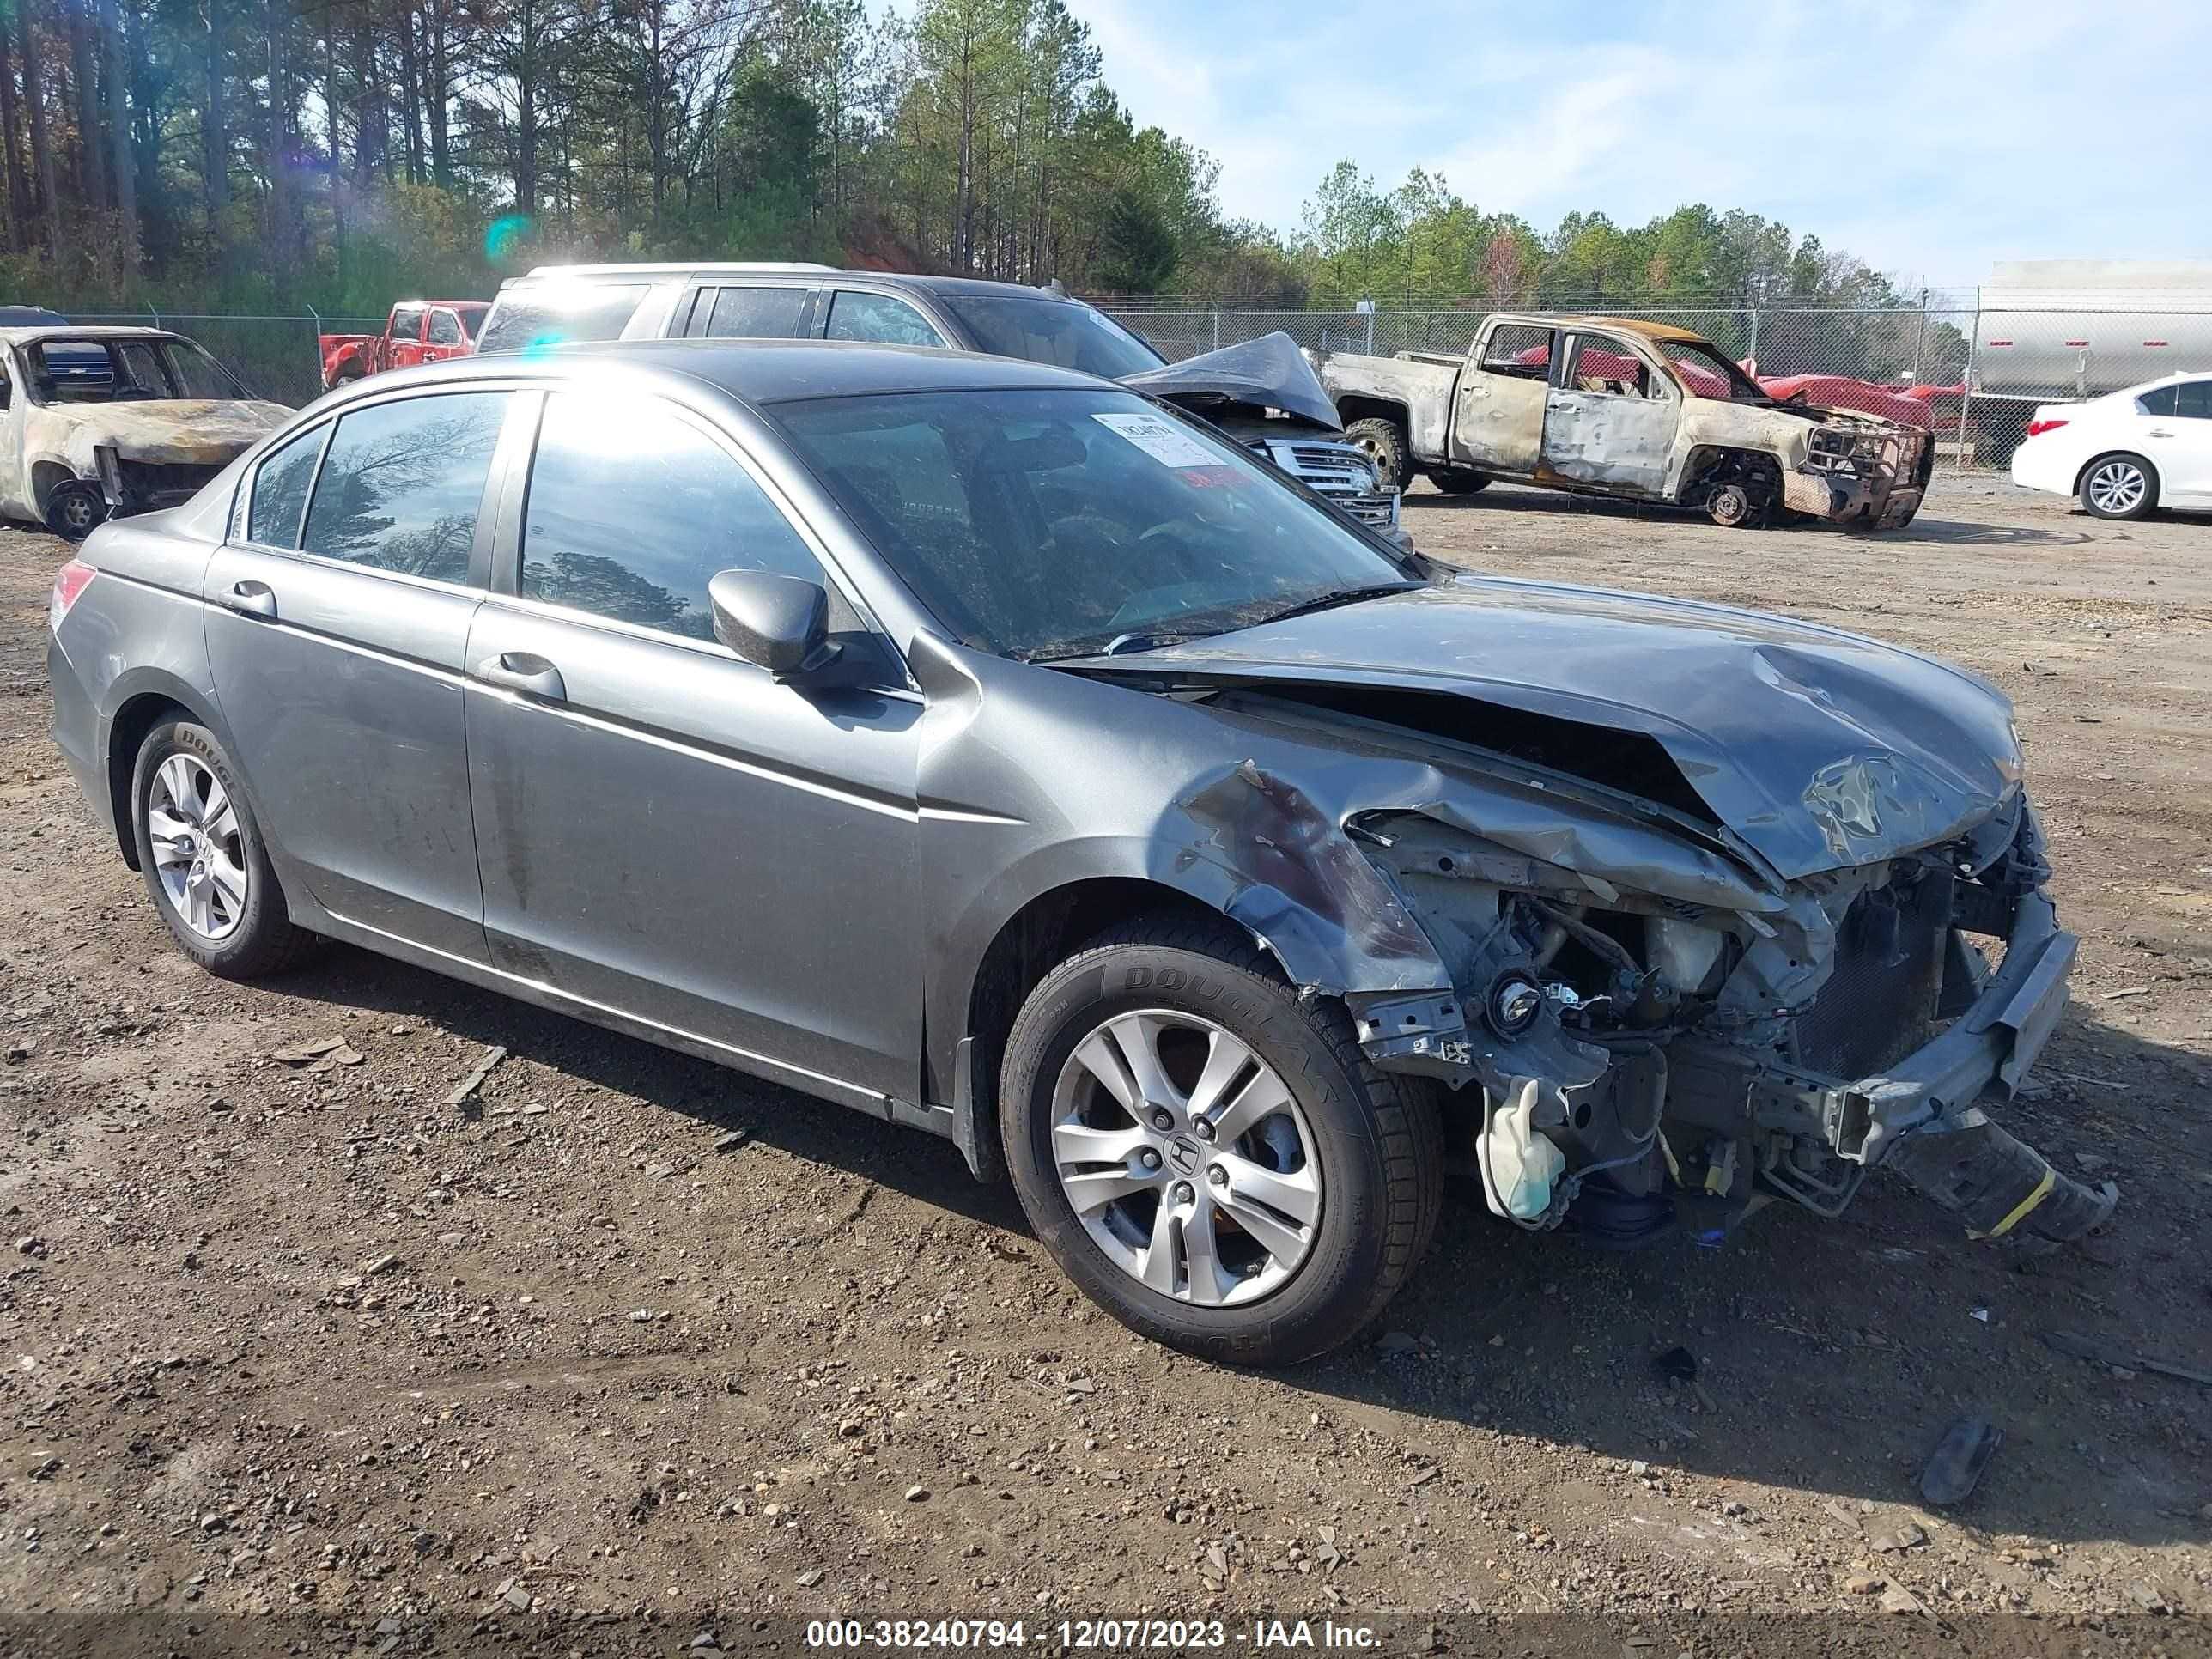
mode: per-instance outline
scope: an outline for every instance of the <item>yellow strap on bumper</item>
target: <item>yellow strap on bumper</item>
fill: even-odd
[[[2053,1189],[2055,1183],[2055,1171],[2047,1165],[2043,1176],[2033,1190],[1996,1226],[1986,1233],[1979,1233],[1969,1229],[1969,1236],[1975,1238],[1997,1238],[2005,1235],[2043,1202]]]

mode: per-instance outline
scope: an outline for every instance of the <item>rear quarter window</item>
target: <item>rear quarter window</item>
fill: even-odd
[[[479,351],[489,353],[570,343],[618,339],[648,291],[644,283],[562,284],[509,290],[496,301],[478,340]]]
[[[262,546],[296,550],[307,493],[330,428],[326,423],[303,433],[272,452],[261,462],[256,472],[247,521],[247,539]]]

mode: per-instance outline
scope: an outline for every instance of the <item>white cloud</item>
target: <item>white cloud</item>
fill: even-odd
[[[2196,0],[1948,0],[1942,7],[1780,0],[1709,0],[1598,11],[1351,0],[1324,15],[1248,0],[1168,9],[1141,0],[1070,0],[1101,46],[1106,76],[1138,118],[1191,139],[1221,161],[1224,210],[1290,229],[1322,175],[1346,155],[1387,185],[1416,165],[1442,171],[1464,196],[1548,227],[1570,209],[1597,210],[1632,225],[1691,200],[1761,212],[1905,276],[1972,284],[1995,259],[2024,257],[2212,257],[2203,195],[2212,110],[2184,67],[2212,60],[2212,9]]]

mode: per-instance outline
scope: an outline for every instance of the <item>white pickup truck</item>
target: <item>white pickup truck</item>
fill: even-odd
[[[1701,509],[1723,526],[1765,525],[1813,517],[1863,529],[1902,527],[1918,511],[1934,459],[1927,431],[1850,411],[1774,398],[1702,336],[1662,324],[1601,318],[1564,319],[1500,313],[1484,319],[1465,358],[1412,351],[1389,357],[1349,354],[1309,354],[1352,439],[1376,459],[1382,487],[1403,489],[1423,472],[1445,494],[1468,494],[1496,479]]]

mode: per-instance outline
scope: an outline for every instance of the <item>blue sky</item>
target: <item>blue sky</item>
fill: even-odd
[[[1437,170],[1484,210],[1511,210],[1547,230],[1565,210],[1592,208],[1632,225],[1691,201],[1759,211],[1902,276],[1951,287],[1986,281],[1991,261],[2014,258],[2212,258],[2212,0],[1751,0],[1591,3],[1342,0],[1323,6],[1274,0],[1068,0],[1102,50],[1104,76],[1138,118],[1198,143],[1220,161],[1224,210],[1289,229],[1324,172],[1347,156],[1387,186],[1415,166]]]

